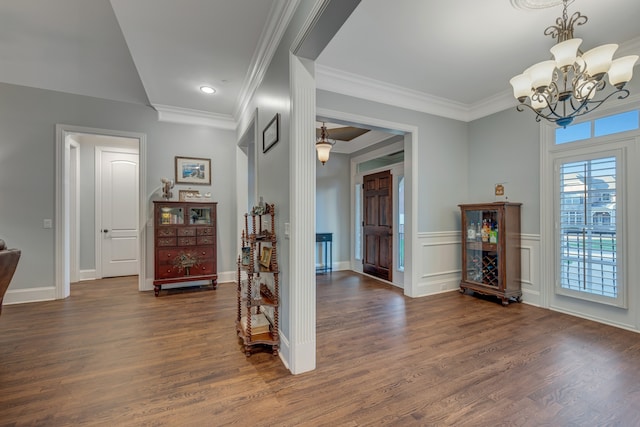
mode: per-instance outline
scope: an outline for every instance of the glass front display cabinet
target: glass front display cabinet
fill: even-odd
[[[501,299],[503,306],[514,300],[520,302],[522,298],[521,284],[520,225],[521,203],[500,202],[477,204],[465,204],[459,205],[461,210],[462,262],[462,276],[460,284],[460,290],[463,294],[468,290],[486,295],[492,295]]]

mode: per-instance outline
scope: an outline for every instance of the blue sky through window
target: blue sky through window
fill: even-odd
[[[556,129],[556,144],[561,144],[575,141],[579,140],[588,139],[591,137],[591,121],[568,126],[565,128],[560,127]]]
[[[617,114],[597,119],[593,121],[593,136],[592,133],[592,121],[589,121],[565,127],[567,128],[557,127],[555,134],[555,144],[562,144],[596,137],[638,129],[640,125],[639,109],[626,112]]]
[[[631,111],[606,117],[594,121],[594,136],[601,136],[637,129],[639,125],[639,119],[638,110]]]

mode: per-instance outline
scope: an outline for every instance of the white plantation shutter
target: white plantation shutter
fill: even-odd
[[[558,261],[557,292],[571,295],[582,294],[588,299],[592,298],[596,300],[611,299],[611,303],[618,305],[620,297],[619,280],[618,209],[618,157],[614,154],[603,157],[583,159],[558,160],[556,164],[556,175],[557,207],[556,212]]]

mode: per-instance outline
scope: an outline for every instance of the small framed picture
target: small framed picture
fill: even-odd
[[[260,263],[260,265],[268,269],[270,266],[272,250],[272,247],[266,247],[266,246],[262,248],[262,251],[259,263]]]
[[[279,138],[279,114],[278,112],[265,128],[263,131],[263,153],[265,153],[270,149],[278,142]]]
[[[179,201],[186,201],[188,197],[189,198],[195,198],[200,197],[200,192],[196,190],[179,190]]]
[[[192,184],[211,185],[211,160],[204,158],[197,158],[183,157],[175,156],[175,184]]]
[[[496,201],[506,201],[507,197],[505,193],[505,188],[503,184],[499,183],[495,185],[494,192]]]

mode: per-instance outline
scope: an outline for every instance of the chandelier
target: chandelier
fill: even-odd
[[[576,11],[569,19],[566,6],[574,1],[563,0],[563,16],[556,19],[556,24],[545,29],[544,34],[557,39],[557,44],[550,49],[554,59],[540,62],[530,67],[521,74],[512,78],[510,82],[513,87],[515,97],[520,103],[517,107],[517,111],[523,111],[526,106],[536,114],[536,122],[544,119],[563,127],[568,126],[575,118],[594,110],[616,94],[619,100],[629,96],[629,91],[623,87],[631,80],[634,65],[638,59],[637,55],[627,56],[613,60],[613,56],[618,47],[618,44],[605,44],[583,53],[579,49],[582,39],[573,37],[574,26],[585,24],[589,18]],[[607,85],[604,78],[607,74],[612,91],[602,92]]]
[[[332,148],[336,141],[329,139],[329,134],[326,127],[323,121],[320,131],[320,137],[318,138],[315,146],[317,151],[318,159],[323,165],[328,161],[331,148]]]

